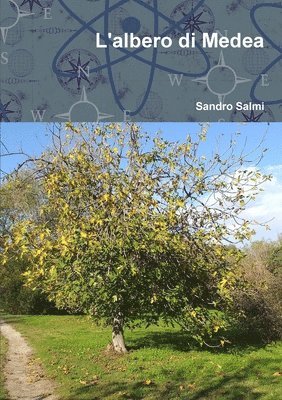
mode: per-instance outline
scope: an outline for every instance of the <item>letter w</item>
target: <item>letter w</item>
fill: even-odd
[[[173,88],[176,82],[177,84],[178,88],[181,85],[183,77],[183,74],[180,75],[176,74],[168,74],[171,84],[171,85]]]
[[[40,110],[36,109],[38,110],[31,110],[32,116],[35,123],[38,119],[41,123],[42,122],[45,114],[46,110]]]

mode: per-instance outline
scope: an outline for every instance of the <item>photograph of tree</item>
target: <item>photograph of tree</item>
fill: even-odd
[[[0,399],[92,399],[181,399],[197,400],[279,399],[281,394],[281,345],[282,189],[282,124],[174,123],[69,123],[7,124],[1,126],[0,281],[1,351]]]

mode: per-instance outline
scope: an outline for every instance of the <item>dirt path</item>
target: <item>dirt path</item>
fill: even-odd
[[[52,394],[54,391],[54,384],[45,377],[41,366],[32,356],[32,351],[21,334],[8,324],[3,321],[0,321],[1,333],[9,342],[9,347],[7,357],[7,361],[4,370],[7,390],[12,400],[59,400],[56,396]]]

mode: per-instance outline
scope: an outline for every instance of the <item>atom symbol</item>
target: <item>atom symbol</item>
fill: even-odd
[[[83,87],[81,96],[80,100],[74,103],[70,108],[68,112],[62,114],[58,114],[54,117],[66,120],[71,122],[72,120],[72,114],[76,107],[78,107],[82,105],[87,105],[93,108],[93,112],[95,113],[96,117],[95,119],[93,117],[93,121],[96,120],[97,123],[105,119],[112,118],[115,116],[104,113],[100,112],[97,106],[93,103],[89,101],[87,95],[85,87]]]
[[[150,60],[140,54],[146,49],[140,48],[133,51],[125,49],[117,49],[123,54],[118,58],[112,61],[111,57],[110,48],[113,44],[107,35],[109,24],[109,16],[111,12],[129,2],[129,0],[120,0],[114,5],[110,6],[110,0],[105,0],[105,10],[88,22],[86,22],[74,13],[70,7],[66,4],[64,0],[58,0],[61,5],[81,26],[66,42],[59,50],[54,59],[52,65],[53,72],[59,77],[72,78],[74,72],[60,71],[57,66],[57,63],[67,46],[71,43],[85,31],[89,31],[95,35],[99,32],[92,26],[98,21],[104,19],[104,31],[100,38],[108,45],[105,51],[106,62],[102,65],[90,69],[89,73],[93,73],[101,71],[105,69],[108,71],[109,80],[115,101],[122,112],[126,110],[121,101],[116,85],[112,67],[128,59],[132,58],[149,67],[150,71],[148,82],[144,95],[135,111],[128,113],[131,117],[140,113],[147,101],[150,94],[153,83],[155,73],[157,69],[168,73],[177,74],[181,74],[186,77],[191,77],[196,78],[204,75],[210,70],[210,62],[207,55],[198,43],[195,45],[202,55],[206,65],[205,71],[197,73],[189,73],[186,71],[181,71],[162,65],[157,62],[158,49],[156,47],[152,53],[152,59]],[[154,30],[151,35],[163,37],[171,34],[181,27],[203,4],[205,0],[199,0],[198,4],[186,15],[177,22],[168,17],[158,10],[158,0],[152,0],[153,6],[142,0],[134,0],[135,2],[153,13],[154,19]],[[167,27],[164,32],[159,33],[159,19],[165,20]],[[139,26],[138,21],[135,17],[135,26]],[[204,21],[197,21],[200,23]]]
[[[252,8],[251,13],[251,19],[253,24],[258,31],[265,40],[276,50],[280,53],[278,57],[271,62],[258,76],[253,85],[251,91],[250,96],[252,100],[258,102],[263,102],[256,97],[255,93],[258,86],[261,81],[261,76],[266,74],[282,60],[282,50],[281,45],[277,44],[267,35],[265,33],[261,28],[257,22],[256,17],[256,13],[258,9],[265,8],[275,8],[282,9],[282,4],[276,3],[277,4],[262,3],[264,4],[259,4]],[[263,101],[267,105],[271,105],[278,104],[282,103],[282,99],[277,99],[279,100],[275,100]]]
[[[201,78],[195,79],[193,81],[203,84],[205,84],[210,92],[217,96],[220,103],[224,102],[226,96],[232,93],[236,88],[238,84],[240,84],[245,83],[250,81],[250,79],[242,78],[243,77],[238,77],[234,69],[226,64],[224,57],[223,52],[221,52],[218,64],[209,70],[209,71],[207,75]],[[212,86],[212,77],[213,73],[220,72],[221,72],[224,71],[232,75],[233,75],[233,80],[234,82],[232,86],[224,92],[219,92],[213,89]]]
[[[17,3],[13,0],[6,0],[10,3],[15,7],[17,14],[17,16],[15,20],[11,25],[7,26],[0,27],[2,39],[5,45],[6,41],[9,30],[16,26],[20,19],[20,18],[27,17],[35,14],[33,13],[24,11],[20,10],[20,9]]]

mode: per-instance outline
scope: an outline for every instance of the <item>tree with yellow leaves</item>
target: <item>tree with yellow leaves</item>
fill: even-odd
[[[172,142],[165,140],[158,134],[153,137],[145,133],[135,124],[122,125],[115,124],[105,125],[75,124],[67,123],[64,131],[54,129],[54,147],[33,162],[33,171],[38,174],[44,192],[45,200],[41,206],[39,219],[29,218],[15,225],[12,240],[7,241],[7,248],[14,246],[20,249],[21,255],[29,259],[29,267],[25,274],[27,285],[42,289],[58,307],[89,314],[98,319],[102,319],[112,326],[112,343],[114,351],[122,353],[127,352],[123,334],[125,326],[134,326],[138,323],[154,324],[161,319],[167,323],[176,322],[202,343],[225,326],[222,313],[230,299],[230,292],[236,283],[236,273],[229,261],[236,251],[225,243],[232,241],[243,241],[252,235],[251,223],[242,217],[241,212],[259,191],[260,185],[269,178],[260,173],[257,168],[245,168],[243,155],[236,155],[233,140],[224,156],[216,153],[206,159],[201,152],[201,145],[206,139],[207,130],[204,126],[195,140],[189,135],[181,142]]]

